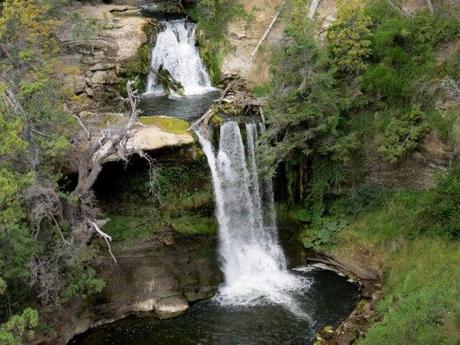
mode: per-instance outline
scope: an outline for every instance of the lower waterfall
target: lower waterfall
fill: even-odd
[[[308,282],[289,272],[286,267],[286,260],[278,240],[272,186],[271,181],[259,177],[255,150],[255,146],[260,127],[254,123],[246,123],[246,145],[244,145],[242,136],[238,123],[233,121],[224,123],[220,129],[220,142],[217,150],[201,131],[196,132],[211,169],[216,205],[216,214],[219,225],[220,253],[225,281],[219,292],[219,299],[222,304],[237,305],[250,305],[262,303],[272,303],[283,304],[296,313],[296,304],[291,292],[306,288]]]

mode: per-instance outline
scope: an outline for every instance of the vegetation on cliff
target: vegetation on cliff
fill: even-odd
[[[382,154],[382,159],[392,162],[403,160],[415,149],[428,131],[436,131],[450,143],[458,141],[448,111],[443,111],[436,107],[435,100],[450,97],[449,92],[443,85],[458,78],[455,68],[456,62],[455,56],[436,62],[434,53],[437,47],[460,33],[460,21],[442,10],[433,16],[427,11],[418,12],[412,16],[404,16],[384,1],[370,2],[366,6],[357,0],[344,4],[339,9],[336,21],[329,27],[325,43],[320,44],[314,36],[315,30],[314,24],[307,19],[305,1],[292,1],[285,43],[274,55],[272,88],[266,117],[269,127],[261,150],[263,158],[272,172],[283,162],[297,187],[298,195],[291,195],[292,200],[307,199],[317,208],[321,208],[323,197],[334,189],[359,181],[363,174],[358,168],[362,163],[363,153],[373,150]],[[307,170],[303,176],[309,176],[308,180],[302,180],[301,170]]]
[[[407,15],[387,1],[341,1],[336,18],[321,41],[315,36],[316,24],[307,19],[307,0],[289,0],[283,13],[287,24],[284,41],[274,51],[272,80],[256,88],[255,94],[269,96],[265,113],[268,129],[259,142],[261,157],[267,174],[284,173],[286,192],[291,214],[301,227],[298,237],[305,248],[351,254],[384,272],[384,297],[379,306],[378,318],[358,344],[409,344],[458,344],[460,331],[459,259],[460,213],[460,162],[455,158],[460,144],[459,96],[460,52],[452,42],[459,39],[460,27],[458,16],[440,7],[433,13],[426,10]],[[118,154],[127,161],[123,144],[118,146],[108,141],[114,135],[123,143],[125,132],[99,130],[100,137],[92,137],[79,118],[72,117],[67,106],[73,97],[62,86],[64,66],[59,57],[62,49],[56,37],[68,0],[7,0],[2,2],[0,31],[0,344],[19,345],[37,329],[45,330],[43,315],[51,314],[77,296],[83,300],[102,290],[105,285],[91,266],[104,242],[93,238],[105,221],[92,222],[102,215],[93,193],[93,186],[102,167],[102,160],[92,159],[106,143],[111,149],[103,158]],[[167,228],[188,235],[215,235],[217,227],[213,212],[212,188],[203,157],[195,157],[193,164],[171,163],[152,171],[152,162],[129,174],[118,165],[115,176],[104,175],[94,188],[99,204],[111,219],[105,229],[119,246],[127,245]],[[428,134],[432,134],[448,147],[451,158],[446,170],[439,173],[437,185],[423,190],[394,189],[367,182],[365,158],[370,154],[396,168],[415,154]],[[220,82],[220,65],[225,48],[224,27],[229,20],[238,16],[248,18],[240,6],[225,0],[198,0],[189,12],[198,23],[200,50],[215,83]],[[136,56],[126,65],[123,77],[129,79],[149,72],[150,47],[143,45]],[[185,133],[189,125],[183,120],[149,116],[140,120],[174,133]],[[83,165],[77,187],[61,172],[72,165]],[[72,161],[71,153],[78,145],[85,154]],[[151,173],[157,178],[152,186]]]
[[[200,54],[206,66],[208,67],[211,79],[214,85],[218,85],[221,80],[221,75],[220,70],[225,51],[225,47],[227,42],[224,29],[230,20],[236,18],[241,17],[249,19],[242,6],[238,5],[231,1],[223,0],[199,0],[191,7],[190,12],[192,18],[198,22],[198,28],[197,39],[200,45]]]
[[[18,344],[38,326],[44,330],[43,324],[56,308],[64,305],[76,297],[84,300],[92,294],[101,291],[104,285],[92,267],[92,262],[99,249],[99,242],[93,238],[96,234],[107,241],[110,237],[102,232],[101,212],[96,207],[92,190],[92,186],[107,155],[125,153],[122,147],[115,148],[125,137],[137,115],[137,111],[131,111],[130,119],[124,119],[124,128],[111,126],[109,136],[95,129],[94,137],[80,119],[68,112],[72,97],[63,86],[65,66],[60,57],[62,47],[56,36],[66,14],[67,1],[29,1],[9,0],[4,2],[0,19],[0,158],[0,310],[0,338],[2,344]],[[78,161],[79,177],[77,185],[73,190],[61,171]],[[79,158],[72,157],[71,153],[79,150]],[[134,98],[130,97],[131,108],[135,108]]]
[[[384,273],[384,297],[367,336],[359,340],[358,344],[456,344],[460,333],[458,271],[455,264],[459,259],[460,211],[460,165],[454,154],[458,151],[458,79],[458,48],[453,48],[449,54],[441,53],[450,45],[454,46],[460,32],[460,21],[457,14],[438,7],[435,13],[423,10],[407,15],[385,1],[354,1],[341,3],[335,20],[328,29],[324,41],[318,41],[315,24],[306,18],[306,1],[294,0],[289,2],[285,40],[281,48],[274,51],[273,78],[268,91],[265,83],[255,91],[268,93],[266,112],[268,130],[260,143],[260,153],[268,173],[285,173],[289,215],[303,225],[298,237],[305,248],[333,252],[340,255],[351,256]],[[436,186],[423,190],[394,189],[366,181],[366,156],[373,155],[397,169],[399,164],[410,158],[428,133],[433,133],[451,148],[452,156],[447,171],[439,174]]]

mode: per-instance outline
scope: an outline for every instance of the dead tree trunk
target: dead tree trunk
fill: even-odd
[[[428,7],[431,13],[434,14],[434,8],[431,0],[426,0]]]
[[[308,11],[308,15],[307,15],[309,19],[313,19],[316,13],[318,7],[320,3],[320,0],[312,0]]]
[[[251,54],[251,57],[254,57],[256,54],[261,45],[267,38],[269,34],[276,22],[280,16],[285,3],[285,1],[284,0],[282,4],[281,4],[280,8],[276,14],[273,18],[271,22],[261,38],[255,48]]]
[[[139,99],[137,91],[133,90],[133,82],[129,80],[127,87],[129,110],[123,121],[116,126],[92,133],[82,122],[78,117],[77,119],[85,134],[86,140],[83,145],[84,149],[80,157],[78,165],[78,182],[76,187],[72,194],[76,196],[78,202],[72,226],[73,234],[82,242],[89,242],[95,234],[103,238],[109,247],[109,251],[115,261],[116,260],[111,251],[110,246],[111,237],[102,231],[101,227],[108,221],[97,219],[100,213],[94,205],[92,188],[99,174],[102,170],[103,164],[108,161],[110,157],[115,157],[120,160],[127,161],[129,156],[136,153],[147,159],[150,159],[141,151],[137,151],[133,148],[127,148],[127,141],[136,133],[135,126],[139,112],[138,107]]]

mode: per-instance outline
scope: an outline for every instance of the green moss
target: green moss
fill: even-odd
[[[151,52],[150,48],[148,44],[143,44],[139,49],[135,57],[123,66],[123,72],[122,77],[119,83],[119,89],[122,94],[126,94],[126,85],[127,81],[132,80],[136,80],[134,87],[139,90],[144,90],[146,85],[146,81],[150,68],[150,58]]]
[[[190,216],[183,216],[179,218],[170,219],[170,223],[177,232],[182,233],[188,235],[215,235],[217,232],[217,223],[215,217]]]
[[[119,246],[128,246],[141,239],[146,238],[170,225],[179,232],[185,234],[215,234],[216,229],[212,188],[209,169],[205,158],[186,164],[182,163],[171,165],[165,163],[158,167],[155,183],[157,191],[157,198],[153,198],[148,185],[149,177],[149,169],[119,170],[102,176],[104,187],[100,186],[98,197],[103,209],[111,220],[105,227],[105,231],[113,237],[115,243]]]
[[[147,43],[140,46],[135,57],[123,65],[123,72],[121,80],[119,84],[119,89],[122,94],[126,94],[126,84],[128,80],[137,80],[135,88],[139,90],[144,90],[146,86],[147,76],[150,72],[151,50],[150,44]],[[154,41],[156,36],[158,32],[158,26],[151,23],[149,23],[143,27],[143,31],[146,33],[149,42]]]
[[[153,125],[158,127],[165,131],[171,133],[180,134],[184,134],[188,133],[187,131],[190,126],[188,122],[182,119],[177,118],[173,117],[161,116],[143,116],[139,118],[140,122],[145,125]]]
[[[252,94],[256,97],[264,97],[268,96],[271,90],[271,87],[269,83],[263,83],[253,87]]]
[[[119,243],[123,243],[124,245],[134,243],[138,240],[145,238],[160,230],[162,223],[148,216],[113,215],[108,214],[110,220],[103,229],[112,237],[115,244]]]

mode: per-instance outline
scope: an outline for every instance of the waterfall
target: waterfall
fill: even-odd
[[[219,225],[220,253],[225,281],[219,292],[219,299],[223,304],[236,305],[250,305],[269,302],[283,304],[295,310],[295,302],[290,293],[305,287],[306,282],[287,271],[284,254],[278,242],[272,187],[271,181],[259,177],[255,149],[255,145],[260,128],[255,124],[246,124],[246,145],[244,145],[240,128],[236,122],[225,122],[220,129],[220,140],[218,151],[200,130],[196,132],[211,169],[215,195],[216,213]]]
[[[160,22],[164,30],[159,33],[151,55],[151,70],[148,77],[146,93],[151,93],[159,96],[165,94],[162,85],[157,82],[156,72],[161,68],[167,69],[173,78],[181,83],[184,89],[184,95],[193,95],[202,94],[214,90],[211,85],[210,77],[199,55],[195,38],[196,24],[189,22],[184,19],[178,20],[164,21]]]

